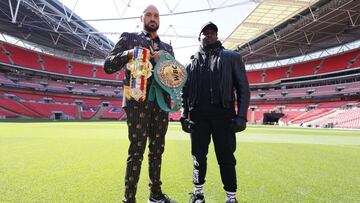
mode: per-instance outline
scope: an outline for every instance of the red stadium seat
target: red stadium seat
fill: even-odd
[[[92,78],[93,78],[93,65],[80,63],[78,62],[71,62],[72,68],[72,75],[77,76]]]
[[[104,72],[104,68],[100,66],[95,66],[97,71],[96,72],[96,78],[100,79],[115,80],[116,80],[116,74],[108,74]]]
[[[316,61],[312,61],[304,63],[293,65],[291,71],[289,75],[289,77],[297,77],[302,76],[313,75],[315,70],[316,66],[320,65],[320,60],[314,60]]]
[[[23,66],[24,67],[38,69],[42,69],[40,62],[39,64],[38,56],[35,52],[31,51],[19,47],[13,46],[15,45],[4,44],[5,49],[10,52],[12,60],[13,60],[15,65]]]
[[[47,55],[41,55],[41,57],[44,62],[44,66],[46,71],[52,72],[56,73],[69,74],[68,67],[68,61],[67,61],[64,59],[62,59]]]
[[[286,73],[289,67],[277,67],[279,68],[266,69],[266,74],[264,83],[265,82],[272,82],[272,81],[281,79],[286,78]]]
[[[332,56],[328,58],[326,58],[322,66],[319,70],[318,73],[324,73],[336,71],[346,69],[349,65],[349,61],[355,57],[358,53],[358,51],[353,51],[347,53],[338,55],[336,56]]]
[[[6,98],[1,98],[0,96],[0,107],[12,112],[29,117],[34,118],[40,118],[41,116],[42,115],[33,110],[28,108],[22,104],[13,100]]]
[[[1,117],[8,118],[18,118],[19,116],[13,113],[8,112],[10,111],[1,110],[0,108],[0,119]]]
[[[256,71],[247,71],[247,76],[250,84],[257,83],[261,83],[262,81],[262,75],[261,77],[262,71],[258,71],[258,70]]]
[[[53,111],[60,111],[64,113],[66,115],[76,118],[76,116],[77,108],[75,104],[65,105],[67,104],[58,104],[48,103],[34,102],[22,101],[21,103],[23,104],[30,109],[31,109],[41,115],[46,118],[50,118],[50,115],[51,117]]]
[[[11,63],[7,55],[6,54],[2,43],[0,43],[0,62],[7,63],[7,64],[11,64]]]

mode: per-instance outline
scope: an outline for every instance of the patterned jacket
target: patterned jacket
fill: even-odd
[[[117,43],[114,48],[106,58],[104,65],[104,71],[109,74],[111,74],[121,70],[128,63],[130,59],[127,53],[135,47],[141,47],[146,48],[150,50],[151,44],[151,40],[149,34],[143,31],[138,33],[129,33],[125,32],[121,35],[120,39]],[[171,45],[163,42],[162,43],[160,39],[157,41],[161,42],[158,45],[159,50],[164,50],[174,56],[173,50]],[[132,106],[138,101],[132,100],[134,99],[129,100],[123,95],[123,107]],[[130,80],[130,71],[125,69],[125,78],[123,82],[123,86],[129,86]],[[149,88],[152,82],[154,77],[152,76],[147,79],[147,97],[149,92]],[[169,94],[163,94],[166,95],[165,100],[169,100]],[[151,59],[152,64],[154,67],[156,63]]]

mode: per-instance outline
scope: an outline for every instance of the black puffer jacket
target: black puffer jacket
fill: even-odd
[[[250,96],[249,86],[244,65],[240,54],[236,52],[224,49],[221,45],[218,48],[211,52],[212,56],[210,67],[218,69],[219,75],[215,77],[211,78],[211,80],[217,80],[210,83],[213,85],[220,85],[220,95],[211,95],[214,101],[221,103],[224,108],[235,108],[234,104],[235,102],[235,91],[236,93],[236,99],[238,110],[237,116],[246,119]],[[201,54],[201,48],[192,58],[191,62],[187,67],[188,79],[183,89],[183,102],[182,117],[188,118],[189,109],[190,110],[195,107],[199,102],[200,91],[202,91],[201,82],[201,69],[205,62],[202,59]]]

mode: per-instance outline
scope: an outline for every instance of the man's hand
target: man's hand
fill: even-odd
[[[157,51],[156,51],[150,56],[155,60],[153,61],[158,62],[160,60],[161,56],[161,52]]]
[[[182,125],[182,130],[187,133],[193,133],[195,129],[195,123],[189,119],[182,117],[181,119],[180,117],[181,127]]]
[[[128,56],[129,60],[132,60],[134,55],[134,49],[130,49],[132,50],[128,50]]]
[[[231,125],[231,129],[234,133],[239,132],[240,132],[246,129],[246,126],[247,120],[242,117],[235,117],[232,121]]]

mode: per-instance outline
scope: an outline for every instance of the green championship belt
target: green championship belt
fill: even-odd
[[[152,85],[150,89],[149,98],[150,101],[154,101],[156,94],[156,99],[158,104],[161,109],[167,112],[175,112],[179,110],[181,106],[181,96],[182,88],[186,81],[187,77],[187,73],[184,66],[177,62],[174,57],[170,54],[164,51],[160,51],[161,55],[160,59],[157,63],[155,67],[153,72],[155,80]],[[173,106],[168,107],[164,99],[163,91],[162,90],[166,91],[170,96],[173,102]]]

